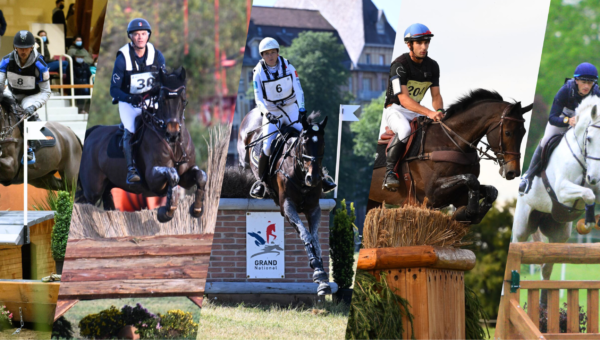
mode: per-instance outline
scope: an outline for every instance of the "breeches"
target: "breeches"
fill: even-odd
[[[280,110],[275,110],[271,111],[271,115],[282,116],[279,120],[280,124],[280,128],[293,122],[297,121],[299,116],[299,107],[295,102],[290,104],[283,107],[282,108],[285,113]],[[264,140],[263,145],[263,153],[269,157],[271,153],[271,146],[278,134],[277,132],[277,127],[275,124],[271,124],[265,116],[263,116],[263,125],[262,131],[264,136],[274,133]],[[299,121],[295,123],[291,126],[298,131],[302,131],[302,125]]]
[[[386,127],[391,130],[396,134],[397,134],[400,141],[405,143],[407,141],[405,139],[409,136],[411,132],[410,123],[411,120],[420,115],[412,111],[406,109],[401,106],[396,104],[392,104],[392,106],[384,109],[379,133],[379,136],[383,135],[386,131]]]

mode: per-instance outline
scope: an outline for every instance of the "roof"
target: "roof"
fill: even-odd
[[[335,30],[335,28],[323,17],[319,11],[313,10],[286,8],[284,8],[253,6],[252,9],[251,18],[255,26],[269,26],[282,27],[297,28],[317,30]]]
[[[326,1],[308,0],[278,0],[274,6],[281,8],[291,8],[309,10],[318,10],[329,23],[337,30],[354,65],[357,65],[363,50],[366,44],[388,45],[393,49],[396,33],[392,27],[388,23],[383,11],[378,10],[371,0],[330,0]],[[376,25],[379,20],[383,20],[384,28],[384,34],[378,34]]]

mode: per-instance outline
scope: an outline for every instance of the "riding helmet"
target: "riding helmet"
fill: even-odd
[[[277,49],[279,53],[279,50],[280,46],[276,40],[270,37],[267,37],[262,40],[259,45],[259,52],[262,56],[262,52],[273,49]]]
[[[404,42],[414,41],[429,40],[434,36],[430,30],[424,25],[419,23],[415,23],[407,28],[404,34]]]
[[[577,79],[590,81],[594,81],[594,82],[598,80],[598,72],[596,68],[593,64],[585,62],[578,65],[574,73],[574,78]]]
[[[14,47],[19,48],[29,48],[34,46],[35,45],[35,41],[34,37],[32,33],[26,30],[20,30],[15,36],[13,42]]]
[[[148,31],[150,37],[152,31],[151,27],[148,21],[142,18],[136,18],[132,20],[131,20],[127,28],[127,33],[128,35],[135,31],[144,30]]]

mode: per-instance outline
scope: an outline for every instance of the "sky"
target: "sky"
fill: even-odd
[[[415,22],[425,23],[434,35],[429,50],[429,56],[438,62],[440,69],[440,88],[445,108],[472,89],[481,88],[498,91],[506,101],[520,100],[523,106],[531,104],[534,98],[550,0],[506,0],[499,2],[470,0],[441,1],[437,0],[402,0],[397,27],[406,27]],[[494,185],[499,191],[498,202],[518,197],[519,178],[508,182],[499,175],[499,166],[490,161],[482,161],[480,180],[481,184]],[[396,38],[394,58],[408,51],[400,33]],[[431,108],[431,98],[429,94],[422,100],[421,104]],[[521,154],[525,152],[527,134],[523,139]],[[528,129],[531,113],[527,113],[525,125]]]

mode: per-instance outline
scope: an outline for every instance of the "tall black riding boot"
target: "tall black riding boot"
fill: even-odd
[[[123,145],[123,150],[127,164],[127,178],[126,180],[127,184],[134,184],[140,181],[141,179],[135,167],[134,159],[132,153],[131,139],[134,135],[125,128],[122,141]]]
[[[262,151],[259,158],[258,167],[258,171],[260,178],[259,180],[255,182],[251,190],[250,195],[254,198],[263,199],[266,193],[266,189],[264,183],[268,174],[269,156],[265,155]]]
[[[384,180],[384,189],[395,191],[401,184],[394,170],[394,169],[404,150],[405,143],[401,142],[396,134],[390,142],[390,145],[387,151],[386,162],[386,176]]]
[[[523,176],[522,180],[519,186],[519,193],[521,196],[528,193],[531,188],[532,182],[536,175],[538,175],[541,165],[542,151],[542,147],[539,143],[532,157],[529,167],[527,171]]]

